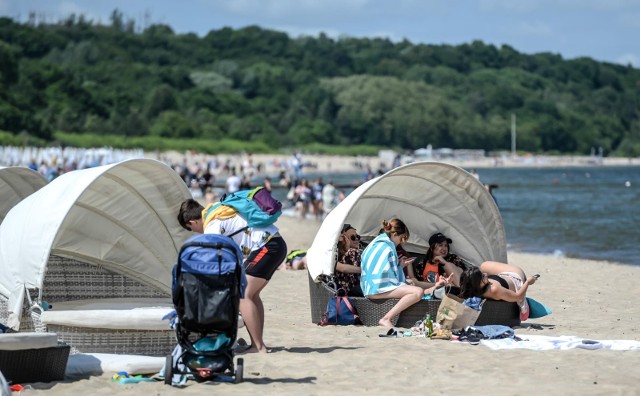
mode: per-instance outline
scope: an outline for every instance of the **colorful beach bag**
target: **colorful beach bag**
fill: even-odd
[[[320,320],[318,324],[322,326],[331,325],[357,325],[361,324],[358,314],[351,300],[346,296],[337,295],[330,298],[327,305],[327,310]]]

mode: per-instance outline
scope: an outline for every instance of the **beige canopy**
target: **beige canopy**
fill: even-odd
[[[434,162],[416,162],[394,169],[379,177],[364,183],[347,196],[324,220],[307,254],[309,273],[315,281],[320,274],[333,274],[337,242],[343,223],[350,223],[366,240],[377,236],[383,219],[400,218],[410,229],[410,239],[404,246],[408,251],[424,254],[428,248],[428,238],[436,232],[442,232],[454,241],[450,251],[461,256],[471,263],[478,265],[483,261],[492,260],[507,262],[505,231],[500,213],[492,197],[481,183],[469,173],[456,166]]]
[[[25,167],[0,167],[0,224],[3,221],[9,210],[22,200],[48,183],[47,180],[39,173]]]

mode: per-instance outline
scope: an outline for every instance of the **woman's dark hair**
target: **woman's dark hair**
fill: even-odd
[[[488,284],[482,286],[482,279],[483,275],[479,268],[475,266],[471,266],[471,267],[467,269],[461,274],[460,281],[461,292],[460,295],[462,298],[481,297],[486,292],[490,285]]]
[[[343,254],[347,251],[346,246],[346,245],[342,239],[343,238],[340,238],[337,244],[338,252],[339,252],[339,256]],[[340,236],[344,235],[343,234],[351,229],[355,229],[351,224],[345,223],[342,228],[341,231]]]

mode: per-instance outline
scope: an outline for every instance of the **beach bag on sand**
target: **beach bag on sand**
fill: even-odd
[[[327,310],[320,320],[318,324],[322,326],[331,325],[357,325],[361,324],[358,314],[351,300],[346,296],[337,295],[330,298],[327,305]]]
[[[436,321],[440,326],[450,330],[459,329],[474,325],[479,316],[481,311],[465,306],[462,299],[452,294],[445,294],[443,297],[438,309]]]

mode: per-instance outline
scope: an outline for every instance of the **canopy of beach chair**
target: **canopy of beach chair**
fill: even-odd
[[[42,175],[28,168],[27,167],[0,167],[0,224],[11,208],[25,198],[45,185],[48,181]]]
[[[173,169],[160,162],[148,159],[135,159],[98,167],[69,172],[57,178],[23,200],[11,209],[0,226],[0,293],[8,299],[10,320],[19,320],[25,289],[41,289],[50,254],[65,257],[102,267],[134,279],[144,284],[171,293],[171,270],[182,242],[191,234],[180,227],[176,215],[181,202],[191,196],[185,184]]]
[[[378,235],[383,219],[400,218],[410,229],[410,239],[403,245],[407,251],[423,254],[427,252],[429,236],[440,231],[453,240],[451,251],[475,265],[487,260],[507,261],[505,232],[501,216],[494,200],[484,186],[472,175],[457,166],[433,162],[416,162],[392,170],[383,175],[364,183],[347,196],[324,220],[307,254],[307,262],[310,275],[315,281],[319,275],[333,273],[337,253],[336,246],[343,223],[350,223],[366,241]]]

